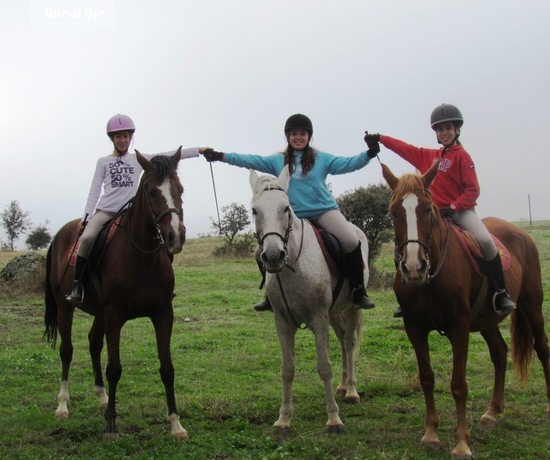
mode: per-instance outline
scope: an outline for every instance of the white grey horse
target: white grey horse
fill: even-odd
[[[296,332],[300,328],[308,327],[315,336],[318,373],[325,386],[328,416],[326,430],[330,432],[343,431],[343,423],[339,416],[339,408],[334,395],[332,383],[333,373],[329,357],[329,323],[333,328],[340,343],[342,355],[342,376],[337,391],[344,396],[345,402],[358,403],[361,397],[357,394],[354,361],[361,334],[361,310],[353,308],[349,283],[346,279],[337,298],[333,300],[333,290],[338,282],[338,277],[331,272],[309,221],[297,218],[290,205],[287,193],[290,177],[287,165],[279,177],[260,176],[254,171],[250,170],[250,183],[253,191],[252,208],[256,234],[261,248],[261,258],[266,269],[266,293],[272,305],[278,337],[282,348],[282,362],[281,371],[283,383],[283,391],[279,417],[273,427],[288,430],[294,410],[292,400],[292,386],[295,372],[294,353]],[[363,249],[363,259],[367,261],[368,242],[365,234],[357,228],[357,232]],[[364,276],[366,286],[368,279],[368,267],[366,266]]]

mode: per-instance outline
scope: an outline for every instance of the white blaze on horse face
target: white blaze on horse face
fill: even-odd
[[[171,192],[171,187],[170,180],[167,179],[158,187],[163,197],[165,198],[168,208],[173,208],[177,209],[173,200]],[[177,213],[171,213],[171,226],[175,235],[176,242],[180,239],[179,227],[179,219]]]
[[[416,209],[418,205],[418,197],[414,194],[411,193],[404,197],[402,205],[405,210],[406,220],[406,224],[407,240],[419,241],[419,236],[417,222]],[[404,262],[406,266],[411,278],[416,278],[418,275],[418,271],[421,267],[421,263],[418,258],[419,250],[419,244],[415,242],[409,242],[407,245],[407,256]]]

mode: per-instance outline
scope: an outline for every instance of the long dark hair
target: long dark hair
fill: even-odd
[[[310,146],[308,142],[303,152],[301,160],[302,172],[302,177],[305,177],[309,171],[313,168],[315,161],[315,149]],[[294,150],[289,142],[284,152],[284,164],[289,166],[289,171],[291,175],[294,172],[295,168],[295,159]]]

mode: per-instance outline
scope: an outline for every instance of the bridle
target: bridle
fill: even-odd
[[[263,244],[266,238],[271,235],[275,235],[279,237],[282,241],[285,252],[287,252],[288,242],[289,242],[290,234],[293,229],[293,217],[292,212],[289,205],[287,210],[288,224],[284,235],[278,232],[267,232],[262,236],[256,231],[254,234],[261,250],[263,250]],[[286,191],[280,187],[274,184],[270,184],[262,191],[281,191],[286,194]]]
[[[430,212],[430,226],[426,243],[418,239],[408,239],[400,244],[396,241],[394,252],[394,262],[397,268],[402,261],[402,249],[410,243],[415,243],[420,245],[424,249],[427,266],[428,275],[427,280],[428,283],[438,275],[446,255],[449,239],[449,230],[448,221],[444,219],[446,231],[445,238],[440,238],[440,255],[438,264],[433,274],[430,273],[431,264],[430,263],[430,253],[433,241],[433,234],[435,219],[434,205],[432,204]],[[416,188],[416,192],[421,191],[427,194],[431,197],[431,192],[427,189]]]
[[[183,222],[183,213],[174,207],[166,208],[156,216],[154,212],[150,195],[145,190],[145,194],[147,198],[147,202],[151,218],[154,224],[156,230],[156,234],[154,238],[158,240],[158,244],[154,249],[148,250],[143,248],[137,243],[132,235],[130,227],[130,209],[128,212],[128,232],[131,243],[132,242],[133,246],[141,252],[147,254],[151,254],[157,252],[163,247],[165,247],[165,241],[160,227],[160,223],[164,218],[165,216],[173,213],[177,214],[180,222]],[[134,198],[129,201],[129,204],[133,202]]]
[[[262,236],[257,232],[254,233],[261,251],[263,251],[263,244],[267,236],[274,235],[278,236],[282,241],[284,250],[286,255],[284,263],[286,267],[295,273],[295,269],[288,264],[288,253],[287,249],[290,235],[293,229],[293,214],[289,205],[287,210],[288,220],[288,224],[284,235],[278,232],[267,232]],[[279,272],[276,277],[281,294],[289,317],[298,329],[306,329],[307,326],[303,327],[297,322],[292,313],[289,302],[285,293]],[[296,263],[300,257],[302,251],[304,238],[304,223],[302,219],[299,220],[302,222],[302,229],[299,250],[295,262]],[[274,184],[270,184],[262,191],[281,191],[287,194],[285,190]]]

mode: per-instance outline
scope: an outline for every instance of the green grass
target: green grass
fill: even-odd
[[[419,442],[424,430],[424,401],[418,381],[415,357],[400,320],[391,318],[397,303],[390,288],[369,291],[379,307],[364,314],[363,342],[357,362],[358,390],[364,394],[360,405],[339,404],[346,431],[343,435],[327,435],[323,429],[327,419],[323,387],[317,375],[313,336],[310,331],[298,331],[296,345],[295,413],[291,432],[283,436],[270,428],[277,418],[281,395],[280,350],[271,313],[256,314],[250,306],[262,297],[256,265],[253,259],[218,259],[211,256],[215,238],[190,240],[174,262],[176,277],[175,320],[172,349],[176,374],[176,395],[182,422],[191,439],[183,443],[172,440],[165,419],[166,408],[152,326],[147,319],[130,320],[123,329],[121,352],[123,372],[119,385],[117,406],[120,438],[117,442],[103,442],[104,419],[97,406],[87,345],[87,335],[92,318],[78,311],[74,322],[74,354],[70,377],[69,421],[54,420],[61,369],[58,353],[42,340],[43,302],[41,296],[0,293],[0,458],[18,459],[67,458],[121,459],[125,458],[246,459],[448,459],[454,446],[455,408],[449,388],[451,365],[449,340],[434,333],[430,337],[436,384],[436,402],[441,420],[439,434],[443,447],[436,449],[423,448]],[[505,415],[494,429],[486,430],[477,423],[488,406],[492,385],[492,368],[484,341],[479,334],[472,334],[468,364],[470,445],[477,459],[541,459],[550,457],[550,421],[545,414],[547,404],[540,364],[535,358],[527,384],[522,385],[511,369],[507,376]],[[540,249],[546,299],[550,298],[550,223],[529,228]],[[331,336],[331,355],[336,383],[340,368],[340,359],[335,337]],[[391,247],[386,247],[377,269],[392,270]],[[15,254],[0,253],[0,269]],[[546,329],[549,334],[549,300],[545,300]],[[503,334],[509,343],[508,319],[502,325]]]

